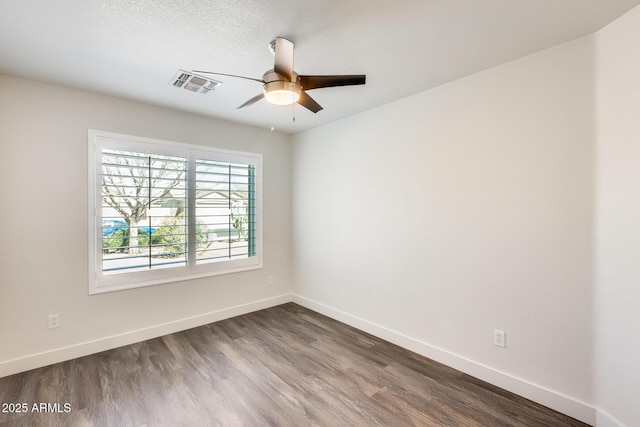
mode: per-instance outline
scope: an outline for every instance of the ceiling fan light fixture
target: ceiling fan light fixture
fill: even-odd
[[[301,86],[295,83],[280,80],[266,83],[264,86],[264,98],[270,103],[276,105],[290,105],[297,102],[299,100],[301,92]]]

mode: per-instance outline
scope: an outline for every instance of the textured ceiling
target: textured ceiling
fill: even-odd
[[[295,133],[362,111],[596,31],[639,4],[638,0],[240,0],[0,0],[0,72],[123,97],[209,116]],[[178,69],[201,69],[260,78],[274,63],[267,44],[276,36],[287,37],[295,43],[295,70],[301,74],[367,74],[367,85],[313,90],[308,93],[325,108],[315,115],[301,107],[274,107],[263,101],[241,110],[235,108],[263,90],[258,82],[217,76],[224,84],[206,96],[176,89],[168,83]]]

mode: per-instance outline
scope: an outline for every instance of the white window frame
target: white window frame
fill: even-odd
[[[262,154],[214,148],[210,147],[88,129],[88,190],[89,295],[194,279],[211,276],[233,273],[263,268],[262,238],[263,234],[262,209]],[[106,275],[102,273],[102,148],[107,148],[127,151],[146,152],[152,154],[185,157],[191,162],[198,158],[233,163],[247,164],[255,167],[255,255],[246,258],[232,259],[210,263],[196,264],[192,244],[187,259],[187,266]],[[189,170],[188,193],[188,208],[190,221],[194,221],[194,206],[191,206],[196,192],[191,190],[196,173]]]

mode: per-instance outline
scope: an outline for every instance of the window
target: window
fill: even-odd
[[[231,151],[89,130],[89,207],[90,293],[97,293],[254,269],[262,267],[261,241],[261,173],[262,155]]]

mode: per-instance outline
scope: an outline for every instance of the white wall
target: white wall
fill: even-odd
[[[600,410],[598,425],[616,425],[606,422],[616,418],[619,425],[640,426],[640,165],[640,8],[637,8],[597,33],[597,201],[597,243],[596,308],[594,320],[596,335],[596,389],[597,403]]]
[[[295,136],[293,148],[293,215],[294,291],[302,302],[414,349],[590,422],[594,417],[591,374],[593,258],[594,154],[593,39],[589,36]],[[507,349],[492,346],[493,328],[507,331]]]
[[[92,351],[96,351],[203,323],[285,301],[290,290],[291,220],[290,193],[290,137],[265,130],[187,114],[125,100],[0,75],[0,221],[2,232],[0,249],[0,376]],[[262,153],[264,157],[264,269],[254,271],[92,296],[88,296],[87,225],[87,132],[89,128],[168,140]],[[54,330],[47,330],[47,316],[59,312],[61,327]],[[275,284],[267,286],[266,277],[274,274]]]

